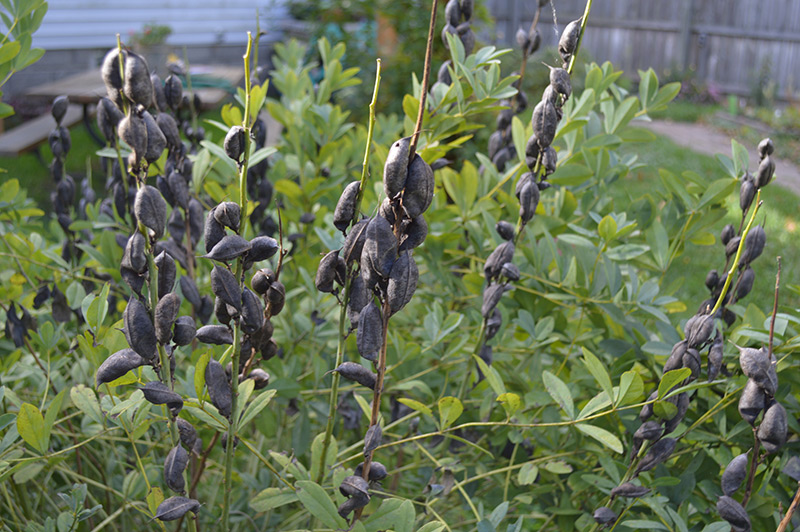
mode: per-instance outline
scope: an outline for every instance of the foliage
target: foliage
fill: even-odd
[[[26,68],[40,59],[45,51],[31,46],[33,33],[39,28],[47,11],[48,5],[45,0],[4,0],[1,4],[0,14],[5,28],[2,40],[0,40],[0,89],[13,74]],[[8,104],[0,102],[0,119],[13,114],[13,109]]]

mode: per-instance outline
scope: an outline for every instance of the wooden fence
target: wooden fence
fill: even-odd
[[[635,75],[637,69],[654,68],[658,74],[690,72],[696,80],[722,92],[749,95],[763,78],[774,84],[775,96],[783,100],[800,96],[800,0],[594,0],[584,44],[594,60],[600,62],[609,60],[629,74]],[[517,27],[530,25],[537,4],[537,0],[486,0],[486,4],[496,21],[493,37],[497,43],[512,45]],[[567,22],[582,16],[585,0],[553,0],[543,10],[539,25],[544,45],[555,45],[557,41],[553,12],[559,33]]]

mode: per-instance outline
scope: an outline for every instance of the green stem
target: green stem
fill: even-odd
[[[234,452],[234,445],[239,421],[237,412],[238,404],[239,367],[241,351],[242,332],[240,322],[235,320],[233,330],[233,346],[231,380],[231,390],[232,394],[231,409],[232,414],[230,419],[225,457],[224,494],[222,524],[223,530],[227,532],[230,528],[229,518],[232,489],[232,475]],[[250,67],[252,44],[252,34],[248,32],[247,50],[244,56],[245,84],[245,105],[243,123],[245,131],[245,143],[243,153],[243,160],[239,169],[239,203],[242,221],[239,226],[239,232],[242,233],[247,210],[247,174],[251,143],[250,134],[250,122],[251,90]],[[241,257],[236,261],[235,276],[240,285],[243,283],[243,261]]]
[[[574,66],[582,41],[585,29],[590,13],[593,0],[587,0],[584,13],[581,20],[581,25],[578,39],[575,50],[571,58],[567,71],[572,74]]]

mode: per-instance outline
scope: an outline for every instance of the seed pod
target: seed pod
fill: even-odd
[[[358,509],[363,507],[367,505],[370,499],[351,498],[344,501],[337,509],[338,514],[344,519],[347,519],[349,514]]]
[[[639,439],[653,441],[659,439],[664,432],[664,430],[659,422],[655,421],[647,421],[640,426],[635,433],[634,437]]]
[[[506,165],[511,158],[512,157],[510,149],[507,147],[503,147],[496,153],[492,160],[492,162],[495,166],[500,172],[504,171]]]
[[[97,116],[97,125],[106,141],[111,144],[115,143],[117,127],[124,116],[117,106],[108,98],[102,97],[98,103],[96,108]]]
[[[196,327],[194,319],[190,316],[182,316],[177,318],[174,326],[172,339],[174,344],[181,346],[189,345],[194,339],[196,335]]]
[[[711,335],[714,331],[714,320],[712,315],[701,315],[699,316],[695,316],[695,321],[687,322],[686,331],[686,337],[689,347],[698,347],[704,344],[710,339]]]
[[[180,282],[181,292],[186,300],[196,309],[200,308],[202,304],[202,301],[196,285],[193,279],[187,276],[181,276],[179,282]]]
[[[348,265],[356,261],[360,260],[364,244],[366,240],[366,229],[371,219],[364,219],[355,224],[347,235],[342,247],[341,255]]]
[[[486,321],[486,341],[491,340],[497,333],[499,329],[502,324],[502,316],[499,309],[495,308],[494,312],[492,314]]]
[[[560,55],[565,62],[574,54],[577,44],[580,32],[581,19],[583,18],[572,21],[567,25],[561,34],[558,47]]]
[[[770,396],[774,396],[778,384],[776,370],[770,359],[770,355],[766,349],[762,347],[761,349],[747,348],[739,348],[740,356],[739,362],[743,372],[748,378],[752,380]]]
[[[162,344],[167,344],[170,340],[172,336],[172,329],[178,314],[180,307],[180,298],[175,292],[170,292],[160,299],[155,310],[155,329],[158,342]]]
[[[145,240],[143,235],[137,231],[128,239],[125,248],[121,262],[121,266],[140,274],[144,273],[147,269],[147,258],[145,254]]]
[[[773,401],[765,410],[762,421],[758,428],[757,435],[762,445],[767,452],[772,454],[778,451],[786,442],[788,431],[786,410],[779,402]]]
[[[167,103],[172,110],[175,111],[179,108],[182,101],[182,90],[183,88],[181,80],[176,76],[171,74],[165,79],[164,86],[164,92]]]
[[[552,146],[548,146],[547,148],[543,150],[542,161],[542,165],[545,171],[545,175],[548,176],[554,173],[556,169],[557,165],[558,156],[556,151]]]
[[[241,311],[241,290],[235,276],[227,269],[216,265],[211,272],[211,284],[212,292],[224,302],[233,307],[238,311]]]
[[[196,330],[196,336],[197,340],[203,343],[218,345],[231,345],[233,342],[233,337],[229,328],[223,325],[205,325]]]
[[[344,362],[332,371],[339,373],[343,377],[347,379],[358,383],[374,391],[377,378],[377,375],[358,363],[352,362]]]
[[[710,382],[717,378],[721,369],[723,357],[723,345],[722,336],[719,330],[718,331],[708,353],[708,382]]]
[[[484,274],[487,280],[495,279],[500,273],[503,264],[513,261],[513,257],[515,249],[514,241],[507,241],[500,244],[487,258],[484,268]]]
[[[201,504],[196,500],[179,496],[175,496],[164,500],[158,507],[156,513],[155,518],[161,521],[171,521],[179,519],[190,511],[197,514]]]
[[[722,492],[727,496],[732,496],[739,488],[747,475],[748,457],[748,453],[744,453],[734,457],[724,470],[721,481]]]
[[[464,20],[470,20],[472,17],[474,2],[474,0],[460,0],[461,13]]]
[[[165,484],[173,491],[177,493],[184,493],[185,483],[183,476],[183,472],[188,464],[188,453],[179,442],[177,445],[172,448],[165,459],[164,470],[164,476]]]
[[[270,304],[271,315],[276,315],[280,313],[285,303],[285,288],[283,284],[277,280],[272,282],[266,294],[267,299]]]
[[[676,402],[677,412],[674,416],[665,423],[664,430],[664,434],[669,434],[676,429],[687,413],[690,401],[689,396],[685,391],[684,393],[678,394]]]
[[[731,224],[727,224],[721,232],[720,238],[723,245],[727,245],[727,244],[736,234],[735,227]]]
[[[222,366],[218,361],[211,359],[206,367],[205,374],[206,385],[212,403],[223,417],[229,418],[231,411],[232,397],[230,384],[227,376]]]
[[[461,16],[460,6],[458,0],[449,0],[446,5],[445,10],[445,19],[447,23],[453,26],[457,26],[460,22]]]
[[[548,101],[542,100],[535,106],[532,117],[533,132],[537,139],[537,142],[540,148],[546,148],[551,144],[554,138],[558,121],[555,107]]]
[[[135,351],[147,361],[154,361],[158,356],[157,351],[155,330],[145,306],[135,297],[131,297],[125,310],[123,316],[125,332],[126,338],[131,348]]]
[[[494,159],[495,156],[503,146],[504,142],[504,136],[502,131],[498,130],[492,133],[489,139],[488,144],[487,152],[490,159]]]
[[[766,396],[762,388],[752,379],[748,379],[747,383],[743,391],[738,404],[738,410],[743,419],[753,426],[760,413],[764,410],[766,402]]]
[[[539,203],[540,195],[539,190],[535,183],[531,180],[527,180],[523,185],[521,189],[519,198],[520,204],[519,214],[523,224],[525,224],[532,219]]]
[[[370,468],[368,476],[370,482],[376,482],[382,480],[388,476],[388,472],[385,466],[381,463],[373,460],[370,464]],[[362,477],[363,469],[363,462],[357,465],[354,471],[354,476]]]
[[[157,405],[166,404],[173,416],[176,416],[183,406],[183,400],[180,395],[173,391],[166,385],[158,381],[150,381],[141,389],[146,400],[151,403]]]
[[[562,68],[550,68],[550,85],[553,87],[555,91],[564,96],[565,99],[570,97],[571,92],[571,84],[569,72]]]
[[[731,238],[726,245],[725,254],[726,252],[726,258],[731,258],[736,253],[740,243],[741,237],[737,236]]]
[[[370,456],[373,451],[381,444],[382,436],[382,428],[377,424],[369,427],[366,433],[364,441],[364,456]]]
[[[719,281],[719,275],[716,269],[711,269],[708,273],[705,280],[705,284],[708,289],[712,291],[715,289]]]
[[[133,102],[147,108],[151,106],[153,95],[153,87],[148,66],[145,59],[141,56],[129,51],[125,61],[124,74],[125,76],[123,90],[126,97]]]
[[[625,482],[611,490],[611,497],[639,498],[649,493],[650,489],[643,486],[636,485],[630,482]]]
[[[699,377],[701,370],[701,359],[698,350],[694,348],[688,348],[682,357],[682,367],[689,368],[691,371],[690,379],[696,379]]]
[[[163,251],[155,257],[155,264],[158,269],[158,290],[159,298],[163,298],[167,294],[172,292],[177,274],[175,263],[172,256]]]
[[[242,256],[250,251],[252,246],[250,242],[237,234],[231,234],[225,236],[212,248],[210,252],[202,257],[209,258],[213,260],[227,262]]]
[[[334,289],[334,282],[336,275],[336,270],[339,258],[338,251],[331,251],[321,259],[315,277],[315,285],[318,291],[328,293],[332,293]]]
[[[169,110],[164,91],[164,85],[160,77],[156,73],[152,73],[150,77],[153,88],[153,103],[157,111],[159,111],[159,115],[164,114],[164,116],[170,116],[165,113]]]
[[[407,178],[403,191],[402,204],[409,218],[414,218],[426,211],[431,204],[434,192],[434,176],[431,167],[416,153],[414,158],[408,168]]]
[[[748,266],[741,275],[741,277],[738,283],[737,292],[737,301],[747,296],[750,292],[752,290],[755,278],[755,274],[752,268]]]
[[[749,178],[749,172],[742,181],[740,187],[740,207],[742,211],[747,211],[751,205],[755,197],[756,189],[755,184],[752,178]]]
[[[774,145],[773,141],[769,138],[765,138],[760,141],[758,145],[758,149],[759,157],[762,159],[770,155],[774,152]]]
[[[361,500],[369,500],[369,487],[366,480],[359,476],[351,475],[352,476],[345,477],[340,485],[339,489],[340,493],[346,497]]]
[[[147,146],[147,129],[144,120],[139,114],[132,112],[121,119],[118,124],[117,129],[117,136],[132,148],[137,158],[143,158],[145,154]]]
[[[606,525],[615,522],[617,519],[617,515],[614,511],[607,507],[603,506],[604,507],[597,508],[593,514],[593,519],[599,524]]]
[[[226,233],[223,225],[216,220],[215,213],[215,207],[207,215],[204,228],[204,234],[205,248],[207,253],[211,251],[216,244],[226,236]]]
[[[464,48],[465,56],[469,56],[472,52],[474,48],[476,40],[475,35],[471,28],[471,24],[468,22],[464,22],[456,27],[456,30]]]
[[[245,149],[246,135],[245,129],[241,126],[232,126],[224,139],[224,149],[228,157],[239,163],[240,162]]]
[[[380,217],[373,217],[367,226],[366,231],[366,237],[363,247],[361,257],[361,263],[362,271],[369,268],[379,275],[384,278],[388,277],[392,266],[397,256],[397,250],[398,244],[392,228],[386,220]]]
[[[265,295],[271,283],[271,276],[267,272],[271,270],[260,269],[262,270],[256,271],[251,279],[251,286],[254,291],[259,294]]]
[[[498,105],[505,107],[505,108],[501,110],[497,117],[496,122],[496,130],[503,131],[507,129],[511,124],[514,113],[510,108],[511,102],[508,100],[501,100]]]
[[[144,359],[132,349],[127,348],[116,352],[111,355],[99,366],[96,376],[96,385],[98,388],[103,384],[111,382],[123,376],[133,369],[141,366],[146,363]]]
[[[353,181],[346,186],[339,199],[335,208],[333,222],[335,227],[344,233],[355,216],[356,201],[360,185],[360,181]]]
[[[742,254],[741,260],[743,264],[749,264],[761,255],[765,246],[766,240],[766,235],[763,226],[759,225],[749,231],[745,239],[745,247]]]
[[[506,262],[501,268],[501,275],[505,277],[511,281],[518,281],[521,275],[519,269],[516,265],[511,262]]]
[[[762,188],[770,182],[773,176],[775,169],[775,163],[771,156],[768,155],[762,159],[757,170],[755,178],[755,184],[758,189]]]
[[[409,160],[409,153],[411,137],[407,137],[397,140],[390,148],[384,167],[383,179],[384,189],[386,196],[392,199],[404,189],[408,172]]]
[[[181,443],[188,449],[193,449],[195,443],[197,439],[197,433],[194,427],[187,421],[182,418],[177,418],[176,422],[179,433]]]
[[[721,518],[730,523],[733,529],[743,532],[747,532],[752,529],[748,514],[741,504],[731,497],[724,495],[718,499],[716,507]]]
[[[502,238],[507,241],[513,241],[515,234],[515,230],[514,226],[510,223],[506,221],[498,221],[495,226],[495,229]]]
[[[275,238],[268,236],[259,236],[254,238],[250,242],[251,248],[247,256],[247,261],[250,263],[259,262],[268,259],[277,253],[279,246],[277,241]]]
[[[437,81],[445,85],[452,85],[452,80],[448,66],[449,67],[452,63],[450,60],[446,60],[441,66],[438,71],[437,76]]]
[[[396,313],[404,307],[412,298],[416,289],[419,276],[418,267],[410,251],[401,252],[398,258],[394,263],[390,272],[387,291],[387,299],[391,313],[390,315]]]
[[[369,303],[360,310],[358,321],[357,344],[357,348],[360,355],[364,358],[373,362],[377,362],[378,353],[382,344],[382,318],[380,308],[370,299]]]
[[[401,253],[407,250],[412,250],[423,243],[428,233],[428,225],[423,215],[419,215],[411,220],[411,221],[405,228],[401,243],[399,247],[399,252]]]
[[[495,283],[486,287],[483,294],[483,301],[481,311],[482,316],[487,319],[492,315],[504,292],[505,285],[499,283]]]
[[[164,234],[166,223],[166,203],[164,199],[156,188],[149,185],[145,185],[138,190],[135,197],[134,210],[137,220],[154,233],[154,240],[159,240]]]
[[[636,470],[636,476],[641,472],[651,470],[659,464],[667,460],[674,450],[677,440],[673,438],[662,438],[652,445],[640,462]]]
[[[167,139],[151,114],[143,110],[142,115],[145,125],[147,133],[147,142],[144,157],[147,162],[151,164],[158,160],[167,146]]]
[[[222,202],[215,207],[213,211],[214,218],[221,224],[235,231],[238,231],[240,220],[240,206],[234,202]]]
[[[253,292],[249,289],[245,287],[242,293],[242,303],[241,320],[242,330],[247,334],[252,334],[259,330],[263,326],[264,322],[263,308],[261,303],[261,299]]]
[[[61,126],[61,123],[64,117],[69,106],[69,100],[68,96],[61,95],[55,98],[52,103],[51,110],[51,114],[56,122],[57,126]]]
[[[120,63],[119,59],[120,51],[118,48],[112,48],[104,57],[101,70],[101,75],[110,98],[115,101],[118,97],[118,91],[124,86],[120,72]],[[123,62],[127,53],[123,49]]]

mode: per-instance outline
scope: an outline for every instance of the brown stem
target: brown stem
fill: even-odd
[[[785,532],[797,507],[800,502],[800,486],[798,489],[789,507],[785,516],[781,520],[776,532]]]
[[[438,3],[438,0],[433,0],[432,4],[424,65],[424,70],[420,94],[420,100],[418,112],[413,135],[412,136],[410,148],[410,160],[414,160],[413,159],[421,129],[424,114],[430,70],[432,50]]]
[[[748,473],[745,495],[741,503],[745,509],[750,498],[754,481],[755,474],[759,461],[760,440],[758,438],[757,433],[757,429],[753,428],[754,443],[753,452]]]
[[[779,293],[781,270],[781,256],[776,257],[777,263],[777,270],[775,287],[773,308],[769,333],[769,353],[771,358],[773,351],[774,329],[778,307]]]
[[[203,472],[204,472],[206,461],[209,455],[214,448],[219,438],[219,432],[215,432],[214,436],[207,447],[203,452],[196,467],[189,489],[189,497],[196,499],[196,489]],[[185,516],[181,516],[174,531],[179,532],[182,528],[183,520]]]

